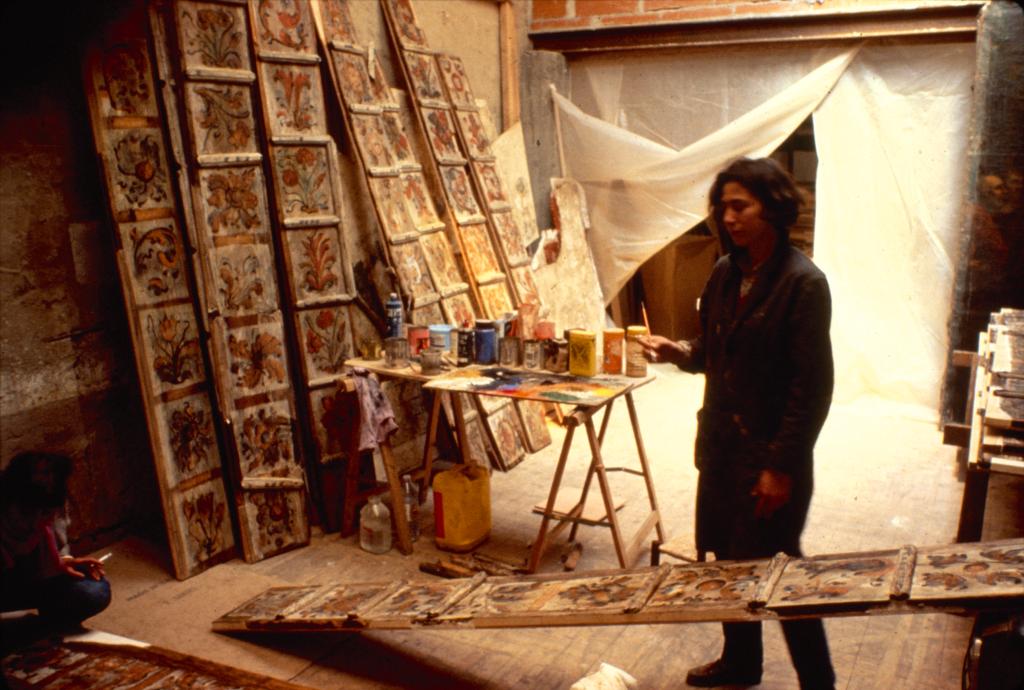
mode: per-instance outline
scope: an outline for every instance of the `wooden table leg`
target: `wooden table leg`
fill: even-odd
[[[470,452],[464,412],[462,406],[462,401],[459,393],[445,393],[450,396],[453,412],[455,417],[456,433],[460,454],[463,464],[468,465],[474,465],[475,463]]]
[[[405,511],[404,494],[389,440],[385,440],[380,446],[383,463],[390,491],[394,516],[398,538],[398,547],[402,554],[411,554],[413,550],[409,525]]]
[[[568,426],[546,505],[539,529],[533,545],[527,566],[527,572],[532,573],[536,571],[546,546],[546,540],[548,528],[555,505],[556,500],[573,438],[577,421],[573,419]],[[567,416],[567,420],[572,418]]]
[[[591,483],[595,469],[595,458],[592,456],[581,494],[579,515],[583,514]],[[603,442],[608,425],[610,415],[614,400],[612,400],[605,408],[598,439],[599,446],[603,446]],[[574,540],[580,523],[573,523],[568,538],[570,542]]]
[[[425,443],[422,464],[423,475],[419,484],[418,498],[421,503],[425,500],[426,492],[430,485],[433,459],[435,454],[435,447],[438,424],[442,401],[443,391],[432,391],[433,399],[428,424],[428,432]]]
[[[588,438],[593,456],[592,462],[600,488],[606,511],[606,515],[612,532],[615,549],[621,567],[627,568],[627,560],[622,536],[614,506],[614,502],[601,456],[600,443],[597,436],[592,419],[588,417],[585,423]]]
[[[631,392],[627,392],[625,396],[640,461],[648,495],[651,510],[658,515],[655,525],[659,541],[666,542],[666,537],[660,514],[654,485],[639,426],[638,417]]]

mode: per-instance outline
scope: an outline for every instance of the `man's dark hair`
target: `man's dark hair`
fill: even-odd
[[[790,175],[775,161],[769,158],[738,158],[718,173],[709,193],[709,209],[724,243],[731,248],[723,222],[724,211],[721,200],[725,183],[736,182],[762,203],[764,219],[776,229],[778,240],[788,245],[790,228],[796,222],[802,200],[802,195]]]
[[[14,456],[0,476],[0,503],[5,506],[15,504],[34,509],[44,510],[61,509],[67,500],[67,482],[72,470],[72,461],[67,455],[35,451],[26,451]],[[55,479],[51,488],[42,487],[33,481],[33,471],[43,463],[48,463]]]

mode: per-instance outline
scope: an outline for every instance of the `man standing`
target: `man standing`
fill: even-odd
[[[833,365],[830,338],[831,297],[825,275],[789,242],[789,230],[797,218],[801,196],[789,175],[771,159],[736,159],[717,175],[710,192],[710,210],[726,253],[716,264],[699,302],[702,333],[693,340],[676,342],[655,334],[643,341],[649,358],[706,374],[703,407],[699,412],[695,459],[699,474],[696,519],[696,544],[699,552],[713,552],[719,561],[772,557],[777,551],[800,557],[800,541],[813,488],[813,448],[829,409],[833,386]],[[760,683],[763,654],[760,623],[723,623],[725,643],[720,659],[690,670],[686,683],[701,687]],[[832,688],[835,680],[823,626],[819,619],[782,622],[783,630],[802,688]]]

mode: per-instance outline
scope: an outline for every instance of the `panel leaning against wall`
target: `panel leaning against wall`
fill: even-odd
[[[236,480],[235,501],[245,560],[254,562],[309,541],[305,477],[295,438],[296,414],[289,368],[285,319],[277,283],[270,202],[257,120],[258,110],[253,84],[256,77],[250,53],[249,14],[244,3],[174,1],[170,15],[175,29],[156,45],[174,48],[180,70],[176,73],[170,61],[161,61],[170,81],[178,81],[178,90],[168,97],[167,115],[172,131],[181,112],[188,144],[183,153],[192,210],[191,220],[200,255],[207,302],[213,375],[225,418],[225,435]],[[326,151],[309,152],[314,165],[326,165]],[[176,96],[181,110],[169,101]]]
[[[116,236],[117,258],[175,575],[181,580],[236,555],[211,402],[211,384],[207,377],[201,341],[202,329],[197,318],[189,276],[188,261],[156,96],[150,58],[141,24],[124,28],[131,33],[130,39],[91,49],[86,72],[86,86],[97,152],[103,169]]]
[[[364,173],[388,256],[402,292],[410,306],[410,322],[423,325],[447,322],[457,324],[476,321],[469,289],[460,272],[445,231],[445,225],[438,214],[411,140],[410,116],[397,95],[388,86],[376,55],[366,47],[359,44],[350,16],[346,0],[325,0],[318,4],[320,12],[318,19],[333,85],[342,107],[346,128],[353,143],[353,152]]]

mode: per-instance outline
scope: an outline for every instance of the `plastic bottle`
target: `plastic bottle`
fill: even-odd
[[[402,337],[403,311],[402,303],[397,294],[398,293],[391,292],[385,306],[386,310],[387,337]]]
[[[404,507],[409,528],[410,536],[412,541],[416,541],[419,537],[420,533],[419,522],[419,490],[416,484],[410,476],[405,476],[403,482]]]
[[[381,501],[380,496],[375,495],[370,497],[369,501],[362,509],[360,513],[360,546],[365,550],[371,553],[381,554],[390,550],[392,540],[390,511]]]

